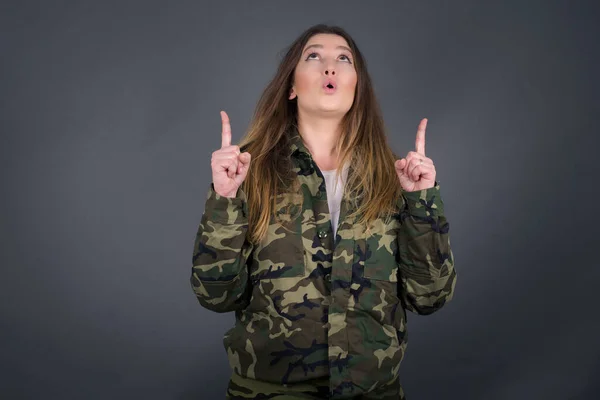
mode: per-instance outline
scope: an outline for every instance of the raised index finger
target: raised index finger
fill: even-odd
[[[422,119],[418,127],[416,138],[415,146],[416,152],[420,154],[425,155],[425,134],[427,123],[427,119],[425,118],[423,119]]]
[[[220,114],[221,114],[222,124],[222,148],[226,147],[231,145],[231,127],[230,123],[229,118],[225,111],[221,111]]]

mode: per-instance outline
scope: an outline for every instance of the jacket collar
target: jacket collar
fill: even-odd
[[[290,156],[299,155],[301,154],[305,156],[312,157],[306,146],[296,126],[293,125],[289,128],[288,133],[290,140],[290,144],[289,148],[290,152]]]

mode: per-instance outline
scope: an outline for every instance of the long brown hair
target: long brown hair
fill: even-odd
[[[251,154],[252,158],[249,171],[242,187],[248,198],[249,240],[255,243],[263,238],[275,208],[275,195],[288,188],[295,177],[291,169],[288,130],[297,124],[297,101],[287,99],[293,82],[295,69],[304,47],[310,38],[317,34],[334,34],[343,37],[347,42],[352,52],[357,73],[357,81],[354,102],[342,121],[342,132],[337,146],[339,173],[346,162],[350,162],[352,167],[344,191],[344,197],[353,204],[353,217],[360,216],[358,222],[367,225],[378,217],[392,215],[401,191],[394,165],[396,157],[388,145],[382,116],[367,69],[366,62],[352,37],[343,28],[320,24],[311,27],[301,34],[288,48],[274,77],[264,90],[258,102],[248,131],[240,143],[240,147]]]

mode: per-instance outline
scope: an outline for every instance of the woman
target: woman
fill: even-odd
[[[259,101],[251,127],[239,147],[231,144],[231,129],[227,114],[222,112],[222,147],[211,155],[213,179],[195,242],[191,283],[201,305],[216,312],[235,311],[236,325],[225,334],[224,343],[233,372],[226,395],[231,399],[344,398],[379,399],[405,398],[399,380],[399,368],[407,343],[405,309],[421,315],[434,313],[452,298],[456,276],[435,166],[425,154],[425,119],[417,130],[416,149],[398,161],[388,146],[383,123],[363,57],[351,37],[342,28],[319,25],[308,29],[293,43]]]

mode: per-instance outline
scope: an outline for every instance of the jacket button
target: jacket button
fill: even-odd
[[[330,281],[331,279],[331,274],[329,273],[328,272],[325,276],[325,280]]]
[[[322,230],[318,232],[318,237],[321,239],[327,237],[327,232]]]

